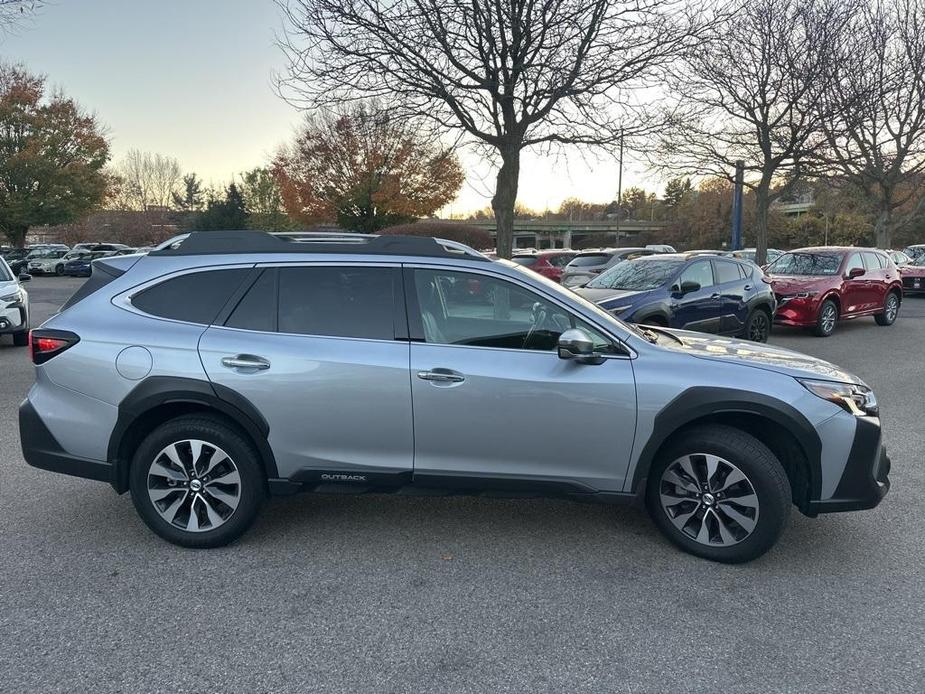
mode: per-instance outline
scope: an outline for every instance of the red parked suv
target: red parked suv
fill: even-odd
[[[577,251],[565,249],[552,250],[517,254],[512,256],[512,261],[528,268],[556,282],[560,282],[564,267],[577,255]]]
[[[901,280],[897,267],[885,253],[880,250],[836,247],[815,247],[795,250],[782,255],[766,268],[779,305],[775,315],[775,323],[786,325],[812,328],[816,335],[824,337],[832,333],[838,320],[873,315],[879,325],[888,326],[896,320],[903,295]]]

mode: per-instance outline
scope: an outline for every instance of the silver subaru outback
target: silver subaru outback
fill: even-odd
[[[428,238],[385,236],[278,236],[260,232],[200,232],[145,255],[97,259],[90,280],[30,338],[37,379],[19,411],[25,461],[36,467],[107,482],[119,493],[129,491],[142,520],[159,536],[186,547],[216,547],[242,536],[268,496],[299,492],[530,495],[612,503],[642,502],[667,538],[688,552],[716,561],[741,562],[760,556],[776,542],[793,505],[806,515],[873,508],[888,492],[889,461],[882,447],[876,397],[861,380],[831,364],[787,350],[690,332],[629,326],[560,286],[510,262],[491,260],[462,245]]]

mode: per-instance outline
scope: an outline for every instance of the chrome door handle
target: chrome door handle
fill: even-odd
[[[265,370],[270,368],[270,362],[264,358],[253,355],[238,354],[240,355],[224,357],[221,360],[222,365],[228,368],[239,369]]]
[[[717,299],[721,297],[721,294],[719,293],[713,293],[710,298],[713,299]]]
[[[433,382],[448,383],[456,383],[463,382],[466,378],[462,375],[457,373],[446,371],[435,371],[420,371],[416,374],[420,379]]]

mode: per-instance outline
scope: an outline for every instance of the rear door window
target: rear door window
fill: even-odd
[[[210,270],[188,273],[170,278],[144,290],[134,296],[131,301],[133,306],[145,313],[162,318],[205,325],[211,324],[227,301],[244,280],[250,270],[246,268]]]
[[[713,261],[714,269],[716,276],[716,283],[723,284],[733,282],[737,282],[741,280],[741,276],[738,269],[739,264],[737,263],[722,261]]]
[[[385,267],[329,266],[310,267],[285,267],[278,270],[278,332],[309,335],[389,340],[395,339],[395,322],[396,308],[400,295],[400,273],[398,269]]]

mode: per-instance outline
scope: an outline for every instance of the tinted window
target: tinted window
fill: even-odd
[[[708,287],[714,285],[713,275],[710,261],[697,261],[684,270],[681,275],[680,280],[681,284],[688,282],[695,282],[702,288]]]
[[[539,259],[535,256],[512,256],[512,261],[520,265],[529,267],[535,265]]]
[[[855,268],[866,269],[864,264],[859,253],[853,253],[850,257],[846,266],[845,271],[846,274]]]
[[[280,268],[279,278],[278,330],[284,333],[394,340],[394,323],[395,303],[398,292],[395,286],[397,273],[391,268],[330,267]]]
[[[569,263],[575,256],[570,254],[564,254],[560,255],[547,256],[547,260],[552,266],[557,267],[563,267]]]
[[[554,350],[562,332],[572,327],[580,327],[592,335],[598,349],[611,349],[609,340],[572,314],[528,290],[506,281],[481,275],[447,271],[415,270],[415,284],[425,339],[429,343],[534,350]]]
[[[577,256],[568,263],[569,267],[582,267],[600,265],[605,263],[610,259],[612,254],[606,253],[598,253],[596,254],[585,254]]]
[[[188,273],[167,280],[141,292],[132,299],[132,304],[141,311],[159,317],[206,325],[213,321],[223,306],[247,275],[248,269],[228,269]]]
[[[260,276],[237,305],[225,322],[226,326],[236,328],[267,332],[275,332],[277,316],[276,269],[267,269]]]
[[[729,282],[736,282],[742,279],[739,270],[739,264],[730,262],[714,261],[714,268],[716,275],[716,280],[718,284],[723,284]]]

